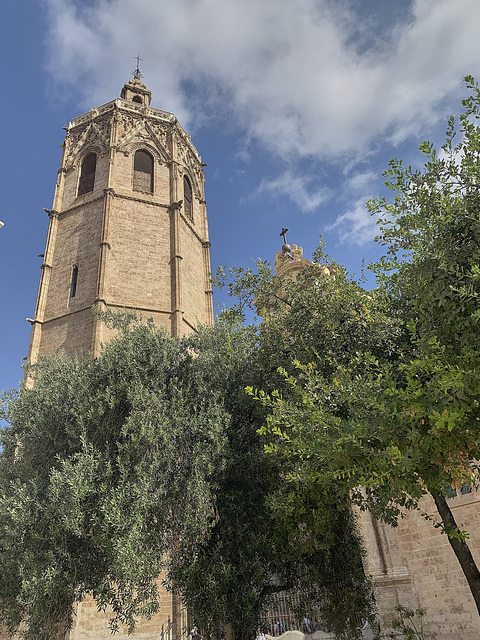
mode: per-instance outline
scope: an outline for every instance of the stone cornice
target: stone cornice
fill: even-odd
[[[169,209],[169,205],[137,197],[117,193],[112,190],[113,197],[136,202],[166,209]]]
[[[156,313],[166,314],[169,315],[171,310],[164,310],[156,308],[146,307],[137,307],[110,303],[105,299],[97,298],[94,303],[77,309],[71,309],[71,308],[64,313],[48,319],[41,320],[35,319],[34,321],[36,324],[43,325],[65,318],[72,315],[87,311],[91,311],[98,302],[102,302],[109,308],[127,309],[132,311]]]
[[[144,204],[148,204],[157,207],[168,209],[169,205],[137,197],[116,193],[113,188],[104,189],[102,194],[94,198],[80,202],[79,202],[63,211],[57,213],[58,216],[63,216],[74,211],[79,208],[89,204],[97,202],[107,196],[138,202]]]
[[[63,216],[76,210],[77,209],[89,204],[94,203],[104,198],[104,193],[103,193],[95,197],[87,200],[84,196],[80,196],[82,202],[78,202],[62,211],[57,213],[59,216]]]
[[[117,304],[113,303],[109,303],[107,300],[99,298],[95,300],[95,304],[101,302],[105,304],[109,308],[115,308],[124,310],[126,309],[130,311],[139,312],[154,313],[158,313],[168,315],[172,314],[170,310],[164,310],[156,308],[146,307],[136,307]]]
[[[120,98],[116,99],[86,113],[76,117],[68,124],[68,130],[90,122],[94,119],[107,113],[116,110],[125,111],[141,117],[145,116],[165,122],[173,123],[177,122],[175,115],[169,112],[139,104]]]

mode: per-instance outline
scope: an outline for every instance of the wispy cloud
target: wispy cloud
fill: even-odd
[[[417,128],[435,120],[437,103],[457,87],[462,76],[476,69],[480,55],[480,39],[477,32],[480,15],[479,0],[418,0],[401,3],[409,20],[402,19],[399,11],[394,22],[375,25],[371,15],[354,13],[352,3],[323,0],[175,0],[99,0],[93,4],[70,0],[48,0],[51,28],[48,38],[51,54],[51,72],[57,81],[79,88],[87,105],[102,102],[119,92],[118,78],[124,78],[138,47],[142,51],[144,75],[159,105],[175,112],[188,128],[217,112],[228,116],[249,136],[271,152],[285,159],[312,156],[327,160],[364,152],[374,140],[386,138],[398,144]]]
[[[363,172],[357,173],[349,177],[345,185],[345,190],[356,194],[360,193],[364,194],[377,179],[378,177],[376,173],[372,171],[367,171]]]
[[[287,198],[294,203],[304,212],[308,213],[313,211],[332,197],[332,192],[330,188],[319,186],[315,183],[313,177],[304,175],[303,176],[295,175],[290,169],[280,175],[272,179],[262,179],[259,186],[253,196],[259,198],[267,196],[270,198]]]
[[[376,233],[376,220],[366,208],[365,204],[368,198],[362,197],[355,201],[351,207],[344,213],[338,216],[334,223],[326,227],[326,231],[337,231],[340,244],[363,246],[373,241]]]

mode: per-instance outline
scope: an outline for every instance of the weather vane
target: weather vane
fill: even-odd
[[[137,65],[136,70],[132,72],[132,74],[134,77],[139,79],[144,77],[143,76],[140,71],[139,66],[139,62],[144,60],[141,57],[140,59],[139,52],[136,57],[133,58],[136,59],[137,63]]]

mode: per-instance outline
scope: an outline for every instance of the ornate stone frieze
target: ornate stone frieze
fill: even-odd
[[[98,123],[94,121],[87,126],[68,132],[65,141],[65,169],[69,169],[73,167],[79,154],[81,153],[82,149],[89,148],[95,148],[98,152],[103,153],[107,152],[109,145],[109,121]]]
[[[149,147],[159,162],[167,162],[171,159],[167,144],[168,128],[164,125],[152,125],[148,120],[136,118],[122,113],[122,118],[119,127],[120,138],[117,142],[117,150],[126,154],[130,153],[141,147]]]

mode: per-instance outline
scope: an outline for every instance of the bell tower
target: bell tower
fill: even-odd
[[[98,353],[101,344],[111,337],[111,331],[92,314],[92,307],[136,310],[177,336],[193,331],[198,323],[211,324],[213,319],[207,215],[204,194],[203,163],[189,136],[183,129],[173,114],[151,107],[151,93],[143,83],[138,66],[133,78],[123,87],[120,97],[73,119],[67,127],[52,209],[47,211],[50,221],[29,350],[29,360],[35,362],[38,355],[63,350],[70,354],[84,352]]]

